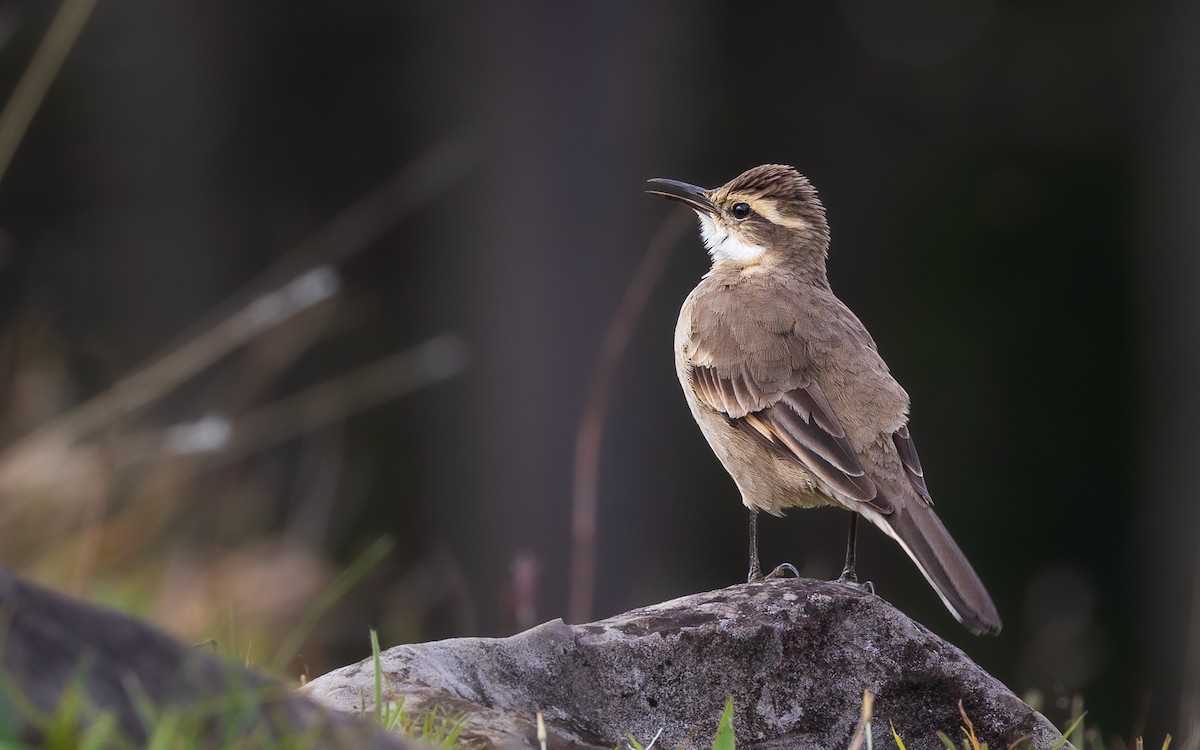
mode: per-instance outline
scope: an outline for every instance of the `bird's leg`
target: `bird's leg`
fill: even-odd
[[[838,581],[857,584],[858,580],[855,567],[857,527],[859,517],[858,513],[851,511],[849,530],[845,558],[845,566]]]
[[[759,581],[763,579],[763,575],[761,571],[758,550],[758,535],[757,530],[758,512],[753,509],[749,509],[749,570],[747,582]]]
[[[838,582],[846,583],[865,590],[874,594],[874,587],[872,582],[859,583],[855,567],[857,532],[859,514],[851,510],[851,514],[844,567]]]
[[[751,509],[750,514],[749,531],[750,551],[748,583],[768,579],[791,577],[800,578],[797,570],[791,563],[784,563],[779,565],[770,573],[764,576],[761,571],[758,553],[757,530],[758,511]]]

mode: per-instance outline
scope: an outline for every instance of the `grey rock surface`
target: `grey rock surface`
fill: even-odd
[[[534,717],[541,710],[547,722],[551,748],[614,748],[629,734],[645,744],[662,729],[657,747],[672,748],[691,736],[694,747],[708,747],[727,696],[735,700],[735,728],[739,748],[846,749],[859,719],[864,688],[875,694],[875,747],[894,747],[888,728],[890,721],[911,750],[942,749],[937,730],[961,738],[960,699],[980,739],[994,748],[1006,748],[1023,736],[1038,750],[1052,747],[1062,735],[1044,718],[952,646],[877,597],[838,583],[791,579],[749,584],[684,597],[589,624],[570,626],[558,619],[505,639],[467,638],[393,647],[382,654],[382,663],[393,696],[415,711],[439,708],[469,714],[467,733],[489,747],[536,747]],[[315,679],[304,689],[316,700],[340,710],[355,710],[372,699],[374,672],[369,658]]]

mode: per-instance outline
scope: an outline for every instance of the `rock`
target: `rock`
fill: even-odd
[[[539,709],[547,721],[551,748],[614,748],[630,734],[645,745],[662,729],[656,747],[674,748],[690,736],[696,748],[708,747],[727,696],[734,698],[738,748],[795,750],[847,748],[859,719],[864,688],[874,693],[874,747],[894,747],[888,727],[890,721],[911,750],[942,749],[937,730],[961,739],[960,699],[979,739],[994,748],[1005,748],[1024,735],[1037,750],[1051,747],[1062,735],[1046,720],[963,654],[877,597],[838,583],[790,579],[740,585],[639,609],[594,623],[570,626],[558,619],[505,639],[467,638],[393,647],[382,654],[383,667],[395,698],[403,697],[410,711],[435,707],[469,714],[465,737],[473,737],[488,747],[536,748],[534,720]],[[317,678],[303,690],[329,707],[353,711],[373,694],[373,667],[369,659]]]
[[[413,744],[387,734],[367,720],[332,711],[298,695],[282,683],[226,661],[201,648],[186,645],[131,617],[65,597],[25,582],[0,569],[0,668],[5,682],[0,687],[0,717],[4,718],[5,733],[14,728],[25,742],[40,747],[44,739],[41,728],[24,707],[26,701],[47,715],[53,715],[68,685],[84,687],[91,711],[82,712],[81,723],[100,711],[113,713],[122,736],[135,746],[145,745],[146,733],[136,702],[144,699],[159,712],[183,713],[205,706],[211,717],[201,722],[195,747],[225,747],[240,740],[244,747],[285,746],[280,740],[302,734],[304,748],[372,748],[382,750],[412,750]],[[235,692],[240,710],[211,710]],[[255,701],[245,699],[246,692],[254,691]]]

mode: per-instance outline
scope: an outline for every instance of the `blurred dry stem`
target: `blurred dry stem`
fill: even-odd
[[[873,703],[874,697],[870,690],[864,689],[860,719],[857,725],[849,746],[849,750],[861,750],[870,744],[871,723],[873,719]]]
[[[125,436],[118,441],[119,468],[126,469],[143,462],[191,454],[213,454],[204,461],[185,464],[180,480],[199,470],[207,470],[291,438],[312,432],[351,415],[460,373],[466,365],[468,354],[465,342],[455,335],[442,334],[406,351],[395,354],[348,373],[331,378],[304,391],[278,400],[234,419],[219,415],[209,415],[195,423],[174,426],[150,433]]]
[[[80,405],[0,453],[0,496],[20,496],[43,484],[60,484],[64,476],[71,478],[88,459],[77,450],[78,444],[98,431],[140,411],[237,348],[298,313],[338,293],[341,281],[333,267],[359,252],[410,213],[452,185],[474,162],[474,151],[458,136],[435,145],[382,185],[291,250],[222,308],[234,308],[214,323],[202,326],[197,334],[124,378],[105,392]],[[259,292],[272,280],[276,289],[266,293]]]
[[[2,179],[21,141],[52,83],[96,4],[96,0],[64,0],[60,8],[0,116],[0,179]]]
[[[600,454],[613,386],[619,366],[632,334],[653,290],[665,269],[671,251],[692,223],[685,213],[673,212],[662,223],[652,239],[643,258],[629,284],[603,340],[599,355],[588,389],[575,443],[572,503],[572,541],[568,622],[583,623],[591,620],[595,585],[596,531]]]
[[[319,268],[298,277],[279,289],[262,295],[221,323],[180,347],[129,375],[103,393],[76,407],[0,454],[0,493],[21,497],[40,485],[57,483],[60,470],[78,460],[77,444],[149,406],[235,349],[304,310],[336,294],[339,287],[338,276],[329,268]]]
[[[980,743],[976,736],[973,722],[968,716],[963,706],[961,698],[957,705],[960,715],[963,721],[962,731],[973,750],[980,750]]]

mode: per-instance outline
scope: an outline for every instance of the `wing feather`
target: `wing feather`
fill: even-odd
[[[922,469],[915,445],[909,433],[907,425],[903,425],[891,436],[905,470],[909,482],[917,492],[929,505],[933,505],[932,498],[925,481]]]
[[[697,397],[704,405],[726,415],[734,425],[762,440],[769,448],[794,461],[850,500],[869,503],[882,513],[891,513],[892,506],[865,472],[846,435],[845,431],[820,387],[806,378],[793,379],[794,388],[773,394],[774,402],[762,403],[769,397],[753,382],[743,366],[725,377],[719,376],[714,368],[693,366],[691,382]]]

